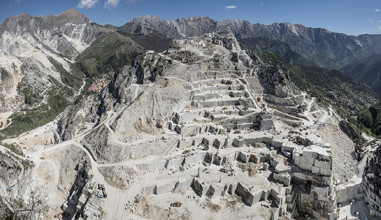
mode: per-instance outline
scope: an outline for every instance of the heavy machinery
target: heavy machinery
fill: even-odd
[[[171,207],[181,207],[182,205],[182,203],[177,201],[175,202],[170,204]]]
[[[16,184],[11,185],[13,186],[8,186],[6,189],[6,191],[8,191],[13,188]]]
[[[225,173],[229,172],[224,168],[220,168],[220,170],[218,171]]]

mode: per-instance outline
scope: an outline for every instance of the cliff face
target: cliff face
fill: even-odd
[[[380,163],[381,153],[381,149],[379,146],[376,151],[372,154],[370,154],[365,167],[363,176],[363,180],[365,193],[364,198],[368,205],[369,210],[371,215],[377,217],[381,217],[381,210],[379,202],[380,200],[380,196],[379,192],[381,185],[381,180],[380,176],[381,170]]]
[[[0,121],[7,121],[7,117],[13,113],[19,114],[18,123],[14,123],[0,132],[1,138],[17,135],[31,128],[41,126],[40,122],[45,123],[54,119],[66,107],[67,103],[74,101],[74,96],[78,95],[84,85],[84,74],[73,66],[75,58],[99,37],[111,31],[110,30],[92,22],[84,14],[80,14],[75,8],[57,15],[38,16],[34,17],[26,13],[7,18],[0,26],[0,87],[1,91],[0,98],[1,107],[0,112],[7,116],[0,116]],[[24,120],[30,116],[19,112],[22,108],[34,111],[32,120]],[[35,116],[44,112],[44,116]],[[57,107],[57,102],[61,102]]]
[[[162,20],[156,16],[145,15],[134,18],[127,23],[123,26],[118,28],[118,31],[120,31],[137,34],[146,34],[158,32],[170,38],[175,39],[183,38],[202,35],[202,34],[214,31],[218,27],[218,22],[214,20],[207,17],[200,17],[180,18],[174,21]]]

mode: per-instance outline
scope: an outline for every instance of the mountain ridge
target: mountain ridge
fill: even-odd
[[[0,89],[6,89],[0,96],[1,113],[6,113],[5,116],[0,116],[2,122],[0,138],[9,137],[16,135],[52,120],[65,109],[67,105],[73,102],[75,97],[79,95],[84,85],[84,74],[77,70],[73,64],[75,58],[99,37],[111,31],[93,22],[87,16],[74,9],[65,11],[58,15],[38,16],[34,17],[26,13],[15,15],[4,20],[0,25],[0,77],[6,86],[0,84]]]
[[[373,88],[378,94],[381,94],[381,81],[380,77],[381,73],[380,67],[381,69],[381,54],[373,54],[368,57],[367,58],[358,60],[349,64],[345,66],[340,69],[343,73],[355,79],[360,82],[367,84]]]
[[[162,20],[156,16],[143,15],[132,19],[120,28],[119,30],[130,33],[139,34],[145,34],[157,32],[171,38],[183,38],[197,36],[209,32],[210,26],[215,27],[222,25],[228,25],[236,36],[238,40],[250,37],[265,37],[273,40],[278,39],[290,45],[307,54],[307,58],[315,62],[320,66],[332,69],[338,69],[354,60],[361,59],[381,50],[381,35],[375,35],[365,34],[357,36],[346,35],[342,33],[333,32],[323,28],[317,28],[307,27],[298,24],[284,23],[274,23],[270,25],[254,24],[242,19],[229,19],[221,21],[217,21],[207,17],[198,17],[180,18],[176,20]],[[330,59],[329,63],[324,62],[324,59]],[[197,23],[197,28],[191,25]]]

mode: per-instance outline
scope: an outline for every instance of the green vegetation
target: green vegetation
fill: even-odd
[[[380,77],[381,71],[381,54],[374,54],[370,56],[358,61],[352,62],[340,69],[340,71],[341,71],[347,75],[352,77],[360,82],[364,83],[370,86],[374,89],[374,91],[381,95],[381,81],[379,75]]]
[[[49,60],[60,74],[61,78],[63,83],[76,90],[79,90],[82,85],[83,76],[84,75],[75,69],[77,68],[71,68],[74,70],[72,74],[71,74],[63,67],[61,63],[57,62],[56,60],[51,57],[48,57]]]
[[[144,48],[143,48],[129,38],[114,32],[99,38],[77,58],[74,69],[85,74],[87,78],[82,95],[92,95],[97,93],[87,90],[92,85],[94,78],[103,78],[110,79],[113,77],[108,73],[113,72],[118,72],[126,65],[132,65],[135,60],[143,57],[144,52]]]
[[[358,115],[357,122],[363,126],[369,134],[373,135],[379,138],[381,138],[381,102],[379,102],[375,104],[370,106],[369,108],[365,108],[360,111]]]
[[[52,90],[48,100],[48,105],[44,104],[36,108],[32,109],[25,109],[21,111],[10,116],[12,122],[9,126],[4,129],[0,131],[0,140],[8,137],[13,137],[17,136],[22,133],[43,125],[53,120],[59,114],[65,110],[68,105],[68,101],[62,93],[55,94]]]
[[[7,148],[14,153],[18,155],[24,156],[23,155],[23,153],[21,149],[16,148],[16,146],[12,144],[8,144],[6,143],[0,142],[0,146],[1,145]]]
[[[7,127],[0,131],[0,140],[9,137],[14,137],[19,135],[22,133],[43,125],[53,120],[59,114],[64,111],[69,104],[66,97],[74,97],[73,89],[61,85],[58,81],[51,77],[52,82],[58,83],[53,89],[48,92],[48,97],[47,104],[42,104],[36,108],[30,109],[27,108],[15,113],[10,116],[11,124]]]
[[[334,61],[336,55],[332,54],[327,56],[319,53],[316,53],[311,57],[311,54],[297,49],[291,46],[286,43],[279,40],[275,40],[269,39],[265,37],[250,37],[252,38],[247,38],[239,40],[239,42],[252,51],[261,54],[266,51],[270,51],[279,55],[283,57],[287,61],[294,65],[317,65],[325,67],[331,69],[337,69],[341,66]],[[309,58],[313,58],[313,60],[309,59]]]
[[[26,101],[24,101],[30,105],[34,105],[33,104],[37,103],[37,104],[42,101],[43,97],[36,93],[34,93],[27,87],[23,86],[24,88],[22,89],[22,93],[23,93],[26,99]],[[20,85],[19,86],[20,88]]]
[[[125,32],[121,31],[118,31],[118,33],[124,36],[128,37],[141,46],[147,50],[152,50],[156,52],[160,52],[164,51],[169,48],[170,43],[173,40],[159,33],[151,33],[147,35],[138,35]]]
[[[159,64],[156,64],[154,70],[152,71],[157,72],[161,69],[161,68]]]
[[[16,137],[22,133],[43,125],[53,120],[59,114],[65,110],[67,106],[80,104],[84,95],[93,95],[97,92],[89,92],[88,89],[91,85],[94,77],[99,79],[105,77],[111,80],[111,72],[120,72],[125,65],[132,65],[135,60],[142,59],[144,53],[144,49],[129,38],[116,33],[110,33],[98,39],[78,57],[76,63],[72,65],[70,74],[59,62],[48,56],[49,60],[60,74],[63,83],[61,83],[53,77],[49,76],[49,81],[54,85],[46,95],[47,103],[41,103],[44,97],[24,83],[20,83],[19,88],[26,98],[25,102],[29,107],[11,115],[10,118],[10,125],[0,131],[0,140],[7,138]],[[84,90],[81,95],[77,97],[73,100],[75,90],[79,90],[82,85],[83,75],[87,76]],[[160,66],[155,67],[156,72],[160,72]],[[37,107],[31,108],[36,103]],[[41,87],[45,86],[42,83]]]
[[[283,71],[289,73],[292,81],[302,90],[306,91],[317,98],[319,102],[327,106],[330,104],[338,110],[340,111],[343,117],[350,115],[356,115],[364,106],[372,104],[378,100],[378,96],[369,86],[360,83],[336,70],[330,70],[313,66],[295,66],[284,60],[280,55],[267,51],[260,55],[260,58],[265,62],[275,66],[279,66]]]
[[[47,85],[42,84],[31,87],[25,82],[20,82],[19,87],[19,91],[23,93],[25,98],[25,104],[29,105],[24,109],[11,115],[7,123],[8,126],[0,131],[0,140],[7,138],[16,137],[22,133],[43,125],[51,121],[71,104],[77,105],[81,103],[84,95],[91,95],[96,92],[89,92],[88,89],[91,85],[94,77],[99,78],[105,77],[111,79],[110,72],[120,72],[125,65],[132,65],[136,59],[142,59],[144,53],[144,49],[129,38],[116,33],[111,33],[98,39],[78,57],[76,63],[70,66],[72,70],[69,72],[57,61],[51,57],[47,57],[51,63],[60,74],[62,83],[53,77],[49,76],[49,81],[54,85],[45,94],[47,103],[40,102],[44,99],[40,89]],[[83,77],[87,76],[84,92],[73,101],[74,91],[78,91],[83,84]],[[22,71],[27,72],[32,67],[26,66],[22,66]],[[11,144],[8,148],[15,152],[16,149]],[[160,72],[160,65],[154,68],[156,72]],[[5,79],[9,74],[4,73],[0,76]]]
[[[270,51],[277,54],[281,56],[287,61],[294,65],[316,65],[314,62],[306,58],[300,54],[297,50],[286,43],[283,42],[279,40],[271,40],[267,38],[263,37],[253,37],[249,38],[241,39],[240,42],[241,48],[247,48],[254,52],[259,54],[263,54],[266,51]]]
[[[77,66],[79,70],[83,72],[88,78],[92,79],[93,77],[102,78],[106,75],[111,71],[115,71],[122,68],[126,65],[131,65],[138,56],[143,54],[144,49],[129,38],[114,32],[99,38],[77,58],[76,66]]]
[[[0,67],[1,75],[0,73],[1,77],[0,80],[1,78],[1,82],[2,81],[8,80],[11,76],[9,72],[6,70]]]

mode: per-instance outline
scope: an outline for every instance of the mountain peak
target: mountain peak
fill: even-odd
[[[58,15],[55,15],[39,16],[43,18],[48,22],[59,28],[68,23],[79,24],[87,23],[91,21],[86,15],[79,13],[80,12],[76,9],[75,8],[68,10],[64,11]]]
[[[149,23],[161,21],[161,20],[158,16],[152,15],[143,15],[136,17],[130,20],[129,22],[145,23]]]
[[[64,11],[60,14],[58,15],[61,16],[68,16],[75,17],[81,14],[79,12],[77,9],[73,8],[65,11]]]

